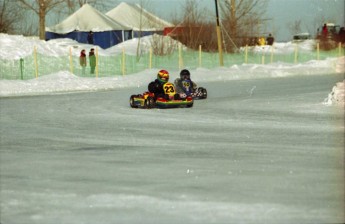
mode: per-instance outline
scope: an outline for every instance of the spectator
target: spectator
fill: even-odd
[[[271,45],[272,46],[274,42],[274,38],[271,34],[271,32],[268,37],[266,39],[267,45]]]
[[[87,62],[86,57],[85,49],[84,48],[81,52],[80,57],[80,64],[82,68],[82,74],[84,77],[85,73],[85,70]]]
[[[88,34],[87,39],[88,43],[90,44],[94,44],[93,32],[91,30]]]
[[[94,74],[96,65],[96,57],[94,53],[94,48],[91,48],[90,52],[89,53],[89,61],[91,70],[90,71],[91,74]]]
[[[328,33],[328,29],[326,24],[325,23],[322,29],[322,33],[323,37],[327,37]]]

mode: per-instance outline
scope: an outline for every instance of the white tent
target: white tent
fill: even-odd
[[[130,37],[131,28],[120,23],[115,21],[106,15],[100,12],[88,4],[84,4],[82,7],[75,12],[60,23],[51,27],[46,27],[46,39],[69,38],[77,41],[81,43],[87,43],[87,36],[88,32],[93,31],[94,44],[102,47],[103,48],[107,48],[114,45],[126,40]]]
[[[138,4],[130,4],[123,2],[118,5],[118,6],[106,13],[106,15],[118,22],[126,26],[130,27],[134,31],[145,31],[143,32],[152,31],[163,31],[165,27],[170,27],[174,26],[174,25],[162,19],[147,11]]]
[[[106,15],[100,12],[88,4],[84,4],[81,8],[60,23],[54,26],[50,27],[46,27],[46,31],[51,32],[62,34],[69,33],[75,31],[81,31],[90,32],[88,31],[98,32],[114,30],[130,30],[130,28],[120,23],[115,21]]]

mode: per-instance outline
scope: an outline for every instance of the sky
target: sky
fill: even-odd
[[[345,0],[268,0],[268,1],[266,17],[271,20],[265,25],[264,32],[267,33],[271,33],[280,41],[287,41],[292,39],[293,34],[289,31],[288,26],[298,20],[302,20],[302,26],[303,32],[308,32],[312,35],[314,35],[318,26],[324,22],[323,18],[328,21],[344,26],[345,22],[344,16]],[[116,6],[119,2],[138,3],[142,1],[160,17],[169,20],[173,16],[181,12],[186,0],[145,0],[147,1],[139,0],[110,0],[109,3],[109,7]],[[214,0],[197,0],[198,4],[201,8],[207,8],[211,13],[215,12],[214,8],[215,2]],[[217,0],[221,2],[226,0]]]
[[[309,32],[312,36],[316,34],[316,30],[325,22],[333,22],[341,26],[345,26],[345,18],[344,14],[345,4],[345,0],[273,0],[267,0],[267,9],[265,18],[269,20],[264,24],[263,31],[264,34],[272,33],[277,41],[287,41],[291,40],[294,34],[289,28],[289,26],[297,21],[301,21],[302,32]],[[105,13],[109,11],[120,3],[122,2],[135,3],[139,4],[142,3],[147,10],[168,21],[170,21],[180,15],[187,0],[107,0],[102,8],[103,9],[96,8]],[[215,0],[197,0],[200,9],[206,9],[209,13],[211,21],[215,15]],[[48,15],[46,26],[51,26],[57,23],[56,18],[52,19],[52,15]],[[227,1],[225,0],[217,0],[220,1]]]

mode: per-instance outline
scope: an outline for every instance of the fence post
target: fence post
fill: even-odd
[[[125,58],[125,50],[123,47],[122,52],[122,75],[125,75],[125,66],[126,68],[125,63],[126,63]]]
[[[265,62],[265,56],[263,52],[262,57],[262,63],[264,66]]]
[[[70,63],[70,71],[72,75],[73,73],[73,64],[72,51],[72,47],[70,47],[69,56],[70,61],[69,59]]]
[[[298,61],[298,46],[296,43],[295,48],[294,61],[294,63],[297,63]]]
[[[24,59],[22,58],[20,58],[20,68],[21,76],[21,80],[23,80],[23,75],[24,63]]]
[[[183,64],[182,51],[182,45],[180,42],[179,47],[179,69],[181,70],[183,68]]]
[[[338,54],[340,58],[341,56],[341,50],[342,52],[341,47],[341,42],[339,42],[338,45]]]
[[[199,67],[202,67],[202,47],[203,46],[199,45]]]
[[[34,58],[35,72],[35,77],[38,78],[38,70],[37,55],[37,48],[38,47],[34,46]]]
[[[245,48],[245,62],[247,65],[248,61],[248,45],[246,45]]]
[[[96,62],[95,73],[97,79],[98,77],[98,59],[99,61],[98,54],[98,49],[96,46],[96,51],[95,54],[96,52],[95,59],[96,57]]]
[[[151,46],[149,53],[149,69],[152,69],[152,48]]]

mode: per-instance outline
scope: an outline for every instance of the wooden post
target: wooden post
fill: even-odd
[[[122,52],[122,75],[125,75],[125,66],[126,68],[125,63],[126,65],[125,56],[125,50],[123,47]]]
[[[98,49],[96,46],[96,50],[95,54],[96,52],[95,58],[96,56],[96,62],[95,73],[97,79],[98,77],[98,70],[99,72],[98,62],[99,58],[98,57]]]
[[[245,62],[247,65],[248,61],[248,45],[246,45],[245,48]]]
[[[179,47],[179,68],[180,70],[183,68],[183,64],[182,49],[182,45],[180,42]]]
[[[202,67],[202,47],[203,46],[199,45],[199,67]]]
[[[152,69],[152,48],[151,46],[149,53],[149,69]]]
[[[70,65],[70,71],[72,75],[73,73],[73,64],[72,51],[72,47],[70,47],[69,55],[70,61],[69,59]]]
[[[265,56],[266,55],[262,54],[262,63],[264,66],[265,62]]]
[[[35,72],[35,77],[38,78],[38,69],[37,54],[37,48],[38,47],[34,46],[34,58]]]
[[[340,57],[342,56],[341,52],[342,54],[341,50],[342,52],[341,46],[341,42],[339,42],[338,45],[338,56]]]
[[[298,46],[296,43],[295,48],[294,61],[294,63],[297,63],[298,61]]]
[[[222,47],[222,40],[220,27],[219,18],[218,8],[218,4],[217,0],[215,0],[216,16],[216,21],[217,27],[216,25],[217,41],[218,45],[219,59],[219,64],[220,66],[224,66],[223,58]]]

